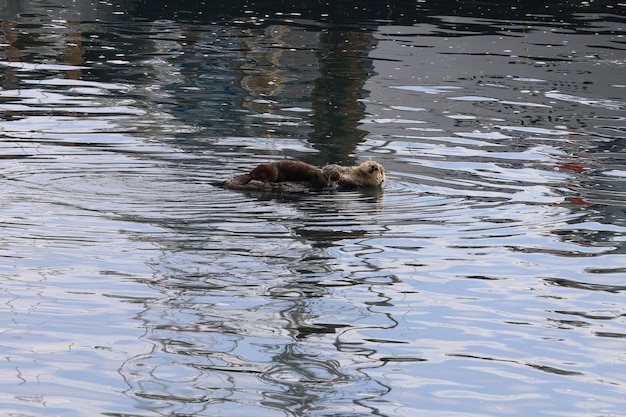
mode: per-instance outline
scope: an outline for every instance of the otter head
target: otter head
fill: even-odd
[[[378,184],[382,183],[385,179],[385,172],[383,167],[380,163],[373,161],[366,161],[359,166],[359,168],[374,180]]]

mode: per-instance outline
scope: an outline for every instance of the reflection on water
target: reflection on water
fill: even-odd
[[[119,416],[180,415],[383,415],[619,415],[625,406],[624,303],[626,205],[623,3],[552,4],[540,10],[522,4],[386,2],[382,4],[339,2],[311,7],[277,1],[212,5],[184,0],[176,7],[161,1],[0,1],[0,188],[0,297],[4,307],[0,341],[3,409],[10,415]],[[257,195],[213,188],[210,181],[242,172],[260,161],[295,157],[317,165],[378,159],[389,174],[384,189],[316,195]]]

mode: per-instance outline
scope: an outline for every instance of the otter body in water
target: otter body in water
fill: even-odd
[[[256,191],[295,192],[307,192],[313,190],[320,190],[324,189],[328,186],[328,182],[326,178],[319,169],[315,167],[300,161],[285,160],[281,161],[260,164],[248,173],[242,174],[215,184],[232,189]]]
[[[325,188],[328,184],[327,179],[319,169],[300,161],[285,160],[275,162],[260,164],[249,173],[250,179],[259,181],[276,183],[298,181],[302,181],[309,182],[312,188],[316,188],[320,189]]]
[[[385,172],[383,167],[380,163],[373,161],[367,161],[357,166],[346,167],[335,164],[325,165],[321,171],[331,184],[331,185],[340,190],[346,190],[364,187],[380,186],[385,179]]]
[[[216,185],[231,189],[252,191],[298,193],[325,190],[335,190],[339,191],[356,189],[362,187],[371,187],[380,186],[385,178],[385,171],[381,164],[374,161],[367,161],[357,166],[345,167],[336,164],[326,165],[322,170],[300,161],[284,160],[280,161],[260,164],[249,172],[224,180],[213,183]]]

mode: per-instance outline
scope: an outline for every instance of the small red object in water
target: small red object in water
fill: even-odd
[[[579,173],[585,170],[585,168],[583,165],[576,163],[564,163],[558,165],[559,168],[572,171],[576,173]]]
[[[577,204],[585,205],[589,205],[592,204],[582,198],[580,197],[572,197],[569,199],[572,203]]]

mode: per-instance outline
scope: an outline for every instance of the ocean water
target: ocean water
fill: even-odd
[[[213,3],[192,1],[0,0],[0,353],[0,408],[6,416],[418,416],[621,416],[626,405],[626,65],[624,4],[615,1],[538,5],[509,2],[351,2],[296,4],[279,1]],[[260,162],[294,158],[319,166],[329,163],[353,164],[373,158],[385,166],[387,177],[382,189],[298,194],[251,193],[222,189],[211,183],[247,171]]]

